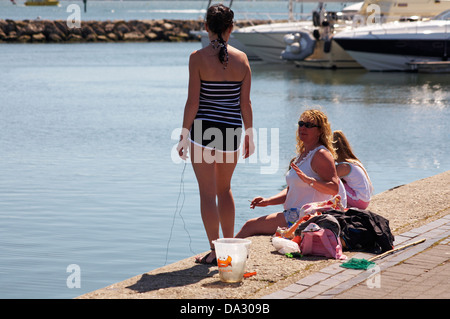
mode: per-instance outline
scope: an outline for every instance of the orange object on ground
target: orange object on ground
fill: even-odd
[[[257,272],[247,272],[249,273],[245,273],[244,276],[243,274],[244,278],[248,278],[253,276],[257,274]]]

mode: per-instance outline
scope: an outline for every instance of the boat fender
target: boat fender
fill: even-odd
[[[324,51],[325,53],[329,53],[331,50],[332,40],[328,40],[324,42]]]
[[[320,31],[318,29],[314,29],[316,30],[313,30],[313,35],[316,40],[319,40],[320,38]]]
[[[314,52],[315,45],[316,41],[309,32],[297,32],[299,33],[286,35],[284,38],[286,45],[287,43],[286,49],[281,52],[281,58],[287,60],[295,60],[299,61],[303,60]]]
[[[298,54],[300,53],[302,48],[301,47],[300,43],[298,42],[296,42],[292,44],[289,48],[290,52],[293,54]]]
[[[297,42],[296,36],[293,34],[288,34],[284,36],[284,42],[288,45],[292,45],[296,40]]]
[[[312,15],[313,25],[316,26],[320,26],[320,13],[317,11],[313,11]]]

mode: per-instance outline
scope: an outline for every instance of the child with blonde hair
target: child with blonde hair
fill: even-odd
[[[359,159],[355,155],[347,139],[342,131],[338,130],[333,132],[333,145],[337,154],[336,165],[336,170],[338,175],[343,182],[347,195],[347,207],[354,207],[362,209],[366,209],[368,207],[373,191],[373,187],[367,172]]]

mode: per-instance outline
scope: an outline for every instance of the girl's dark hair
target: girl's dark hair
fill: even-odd
[[[227,29],[233,25],[234,13],[231,9],[227,7],[222,4],[216,4],[209,7],[207,11],[206,18],[206,23],[209,30],[218,36],[218,41],[220,45],[219,58],[221,63],[227,62],[227,51],[226,44],[222,37],[222,35]]]

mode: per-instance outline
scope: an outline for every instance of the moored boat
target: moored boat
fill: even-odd
[[[352,57],[338,42],[333,39],[335,35],[345,30],[358,28],[370,23],[375,24],[381,24],[394,21],[415,21],[430,18],[445,10],[450,9],[450,1],[420,0],[397,1],[391,0],[365,0],[364,2],[346,7],[347,13],[352,13],[353,17],[351,23],[335,23],[332,16],[321,16],[317,28],[313,31],[316,41],[314,52],[310,55],[306,57],[301,54],[297,57],[287,52],[293,44],[288,42],[283,57],[295,62],[296,65],[304,67],[340,69],[341,68],[362,68],[361,64]],[[326,25],[322,25],[323,21],[326,21]],[[295,42],[294,46],[299,46]],[[355,10],[359,11],[355,14]]]
[[[447,61],[450,54],[450,10],[448,10],[427,21],[403,22],[399,21],[362,27],[347,31],[344,31],[334,36],[334,40],[341,46],[360,64],[369,71],[406,71],[417,70],[417,67],[425,63]]]
[[[333,40],[333,34],[339,30],[342,30],[353,24],[353,18],[358,12],[363,3],[361,2],[344,8],[342,12],[327,12],[323,7],[313,13],[313,28],[304,29],[292,34],[285,36],[285,48],[281,53],[281,58],[285,60],[293,61],[296,65],[304,67],[333,69],[340,68],[363,68],[356,61],[337,44]]]
[[[311,21],[299,21],[295,22],[275,23],[240,28],[232,32],[232,36],[246,48],[247,48],[255,55],[265,62],[272,63],[279,63],[284,62],[281,58],[281,52],[285,47],[284,37],[286,34],[291,33],[295,30],[307,30],[308,28],[312,30],[313,25],[312,25]]]
[[[233,32],[233,36],[246,47],[250,49],[261,58],[264,62],[273,63],[281,63],[286,61],[281,58],[281,52],[286,48],[286,44],[284,38],[286,34],[293,34],[301,32],[305,32],[312,33],[324,16],[331,17],[335,20],[344,20],[347,16],[346,12],[326,12],[324,2],[337,2],[332,0],[327,1],[319,2],[316,9],[310,15],[310,19],[294,21],[292,17],[289,22],[271,23],[262,25],[239,28]],[[293,7],[292,4],[289,5],[291,11]],[[289,16],[294,16],[290,10]],[[346,2],[357,2],[355,0]]]

